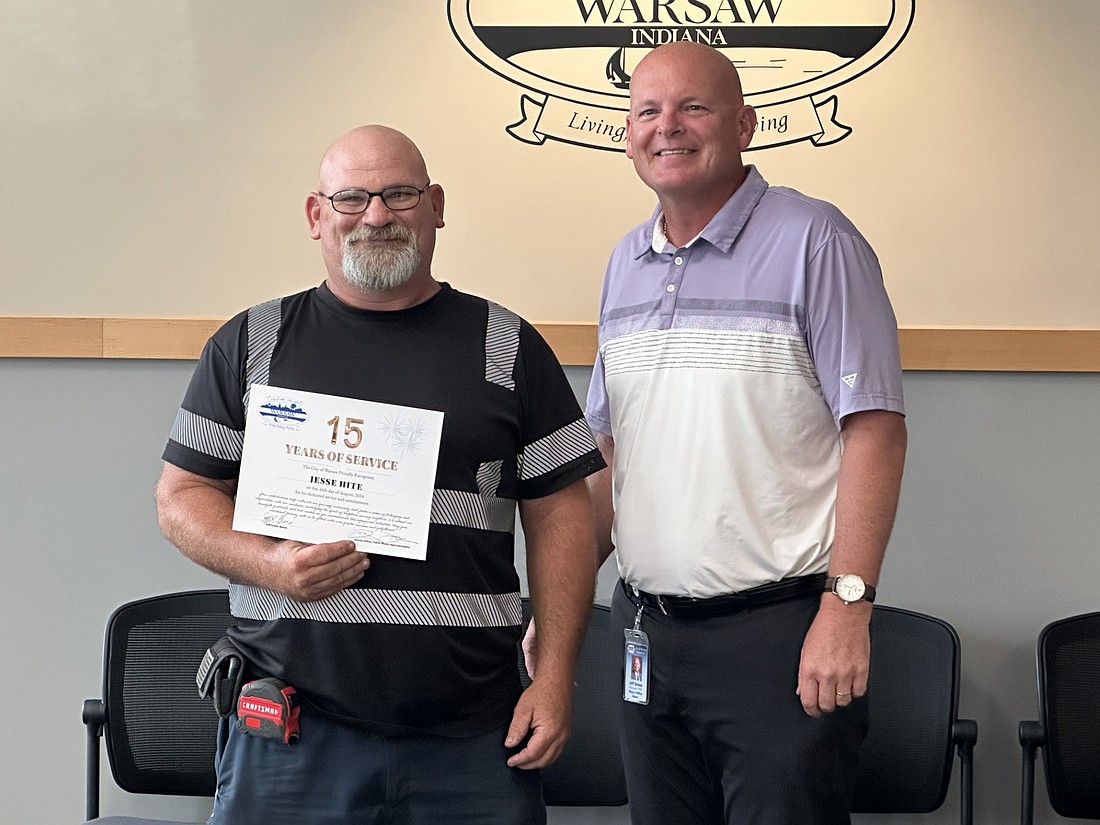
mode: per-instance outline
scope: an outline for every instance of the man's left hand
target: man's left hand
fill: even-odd
[[[528,770],[546,767],[557,759],[570,735],[572,706],[572,685],[568,683],[562,684],[545,679],[536,679],[522,694],[517,704],[505,740],[505,746],[511,748],[517,747],[527,739],[526,743],[520,751],[509,758],[507,764],[511,767]]]
[[[816,717],[850,704],[853,699],[863,696],[867,688],[870,654],[869,624],[871,604],[862,602],[846,606],[833,596],[826,596],[803,642],[798,679],[797,693],[807,714]]]

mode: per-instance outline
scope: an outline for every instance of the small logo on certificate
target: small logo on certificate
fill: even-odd
[[[260,420],[267,426],[282,429],[297,430],[308,421],[309,415],[298,400],[282,397],[273,397],[259,406]]]

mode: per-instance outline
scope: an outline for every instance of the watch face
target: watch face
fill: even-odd
[[[861,600],[865,593],[865,584],[860,576],[853,574],[846,574],[838,577],[835,586],[835,592],[844,602],[852,602]]]

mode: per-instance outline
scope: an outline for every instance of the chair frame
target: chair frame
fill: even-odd
[[[111,728],[112,713],[121,713],[121,703],[116,700],[121,693],[125,674],[122,667],[127,635],[137,625],[149,619],[148,615],[139,616],[137,609],[163,610],[163,617],[218,613],[224,608],[227,626],[230,621],[227,592],[223,590],[194,590],[134,600],[115,609],[107,622],[104,641],[102,698],[88,699],[83,703],[82,720],[86,729],[86,820],[98,819],[100,809],[101,741],[106,741],[108,760],[116,784],[124,790],[140,793],[169,793],[182,796],[212,796],[216,785],[213,760],[215,742],[211,742],[210,772],[179,781],[173,776],[170,789],[158,778],[153,787],[129,787],[119,778]],[[544,781],[549,789],[548,805],[621,805],[627,802],[617,730],[608,753],[618,762],[609,762],[608,754],[599,753],[601,765],[611,771],[611,779],[601,783],[600,798],[577,796],[577,790],[569,785],[570,759],[586,746],[584,732],[579,732],[567,746],[558,764],[543,771]],[[594,674],[578,669],[577,679],[580,683],[574,701],[588,703],[579,713],[597,714],[597,738],[604,735],[607,718],[618,716],[604,710],[601,699],[595,700],[584,691],[586,685],[601,690],[607,687],[605,672],[606,657],[592,650],[589,656],[599,668]],[[609,607],[594,603],[589,619],[590,625],[606,635],[609,628]],[[519,664],[521,680],[526,676],[520,653]],[[618,700],[618,695],[612,691],[607,697]],[[582,647],[580,665],[586,655]],[[618,772],[611,770],[617,764]]]
[[[625,805],[628,800],[621,754],[618,704],[621,700],[621,684],[606,654],[598,648],[607,642],[610,631],[610,607],[600,603],[593,603],[586,636],[578,655],[575,690],[573,699],[574,717],[573,734],[556,762],[541,771],[547,805],[555,807],[574,806],[600,807]],[[585,762],[599,762],[602,773],[599,794],[593,794],[590,788],[577,788],[570,780],[570,774],[585,772]],[[525,688],[530,682],[521,649],[517,651],[521,683]],[[524,630],[531,613],[529,598],[523,597]],[[576,723],[587,718],[588,725]]]
[[[903,618],[910,618],[933,624],[950,637],[953,654],[951,666],[952,678],[952,694],[950,698],[950,724],[948,734],[948,747],[944,752],[944,760],[941,787],[934,804],[914,810],[885,807],[859,807],[858,793],[853,813],[891,813],[928,812],[939,809],[946,798],[950,781],[952,760],[957,757],[959,761],[960,822],[964,825],[970,825],[973,821],[973,776],[974,750],[977,739],[977,721],[970,719],[962,719],[958,717],[961,674],[961,643],[957,633],[949,623],[936,617],[914,611],[883,605],[874,605],[873,616],[880,617],[890,614]],[[875,642],[872,641],[871,703],[874,709],[875,649]]]
[[[947,745],[943,753],[942,777],[935,800],[920,808],[901,808],[884,806],[857,808],[852,812],[863,813],[894,813],[927,812],[939,809],[946,798],[950,783],[952,767],[956,756],[959,762],[960,823],[970,825],[973,821],[973,778],[974,750],[977,739],[977,724],[975,720],[958,718],[961,671],[961,643],[955,630],[950,624],[933,616],[893,607],[877,605],[873,608],[876,616],[891,614],[904,619],[910,618],[933,625],[949,638],[953,657],[950,666],[951,680],[951,694],[949,698],[949,720],[944,718],[943,723],[948,726]],[[609,622],[608,608],[595,604],[591,622]],[[621,799],[606,804],[622,804],[627,802],[624,783]],[[607,662],[598,663],[607,674],[615,672]],[[607,712],[617,719],[618,713],[614,707]],[[529,603],[524,599],[525,614],[529,613]],[[526,682],[526,672],[521,665],[521,677]],[[594,804],[590,802],[556,803],[559,804]],[[569,744],[561,759],[567,760]],[[872,646],[872,667],[874,667],[875,650]],[[621,701],[616,690],[615,701]],[[888,784],[889,775],[883,784]]]
[[[1095,621],[1100,618],[1100,612],[1092,612],[1061,618],[1046,625],[1039,634],[1036,645],[1036,666],[1039,720],[1020,721],[1018,732],[1022,753],[1021,786],[1021,807],[1020,820],[1023,825],[1031,825],[1034,820],[1035,792],[1035,767],[1038,748],[1044,748],[1044,771],[1050,803],[1055,812],[1063,816],[1074,816],[1058,809],[1050,773],[1050,752],[1048,738],[1048,715],[1047,690],[1049,671],[1047,664],[1047,645],[1052,633],[1073,623]]]
[[[171,775],[138,778],[136,782],[141,787],[128,787],[120,778],[119,760],[123,757],[116,750],[111,728],[113,714],[122,714],[126,647],[128,633],[143,622],[137,620],[141,611],[154,611],[158,619],[172,619],[182,615],[226,616],[226,627],[230,623],[228,593],[224,588],[178,592],[134,600],[116,608],[107,621],[104,638],[102,698],[85,699],[81,717],[86,729],[86,786],[85,813],[87,821],[98,819],[100,811],[101,739],[106,741],[109,766],[116,784],[124,790],[140,793],[203,797],[213,795],[216,782],[213,760],[215,743],[211,741],[209,771],[201,774]],[[201,651],[194,662],[197,670]],[[140,617],[146,620],[150,618],[148,612]]]

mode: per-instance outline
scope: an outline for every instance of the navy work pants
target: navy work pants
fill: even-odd
[[[437,825],[443,823],[478,825],[543,825],[546,821],[539,772],[512,769],[505,762],[512,752],[504,747],[505,728],[472,738],[448,738],[433,736],[377,737],[337,723],[303,707],[300,722],[301,738],[293,744],[238,733],[235,716],[221,723],[217,763],[218,785],[210,825]]]

